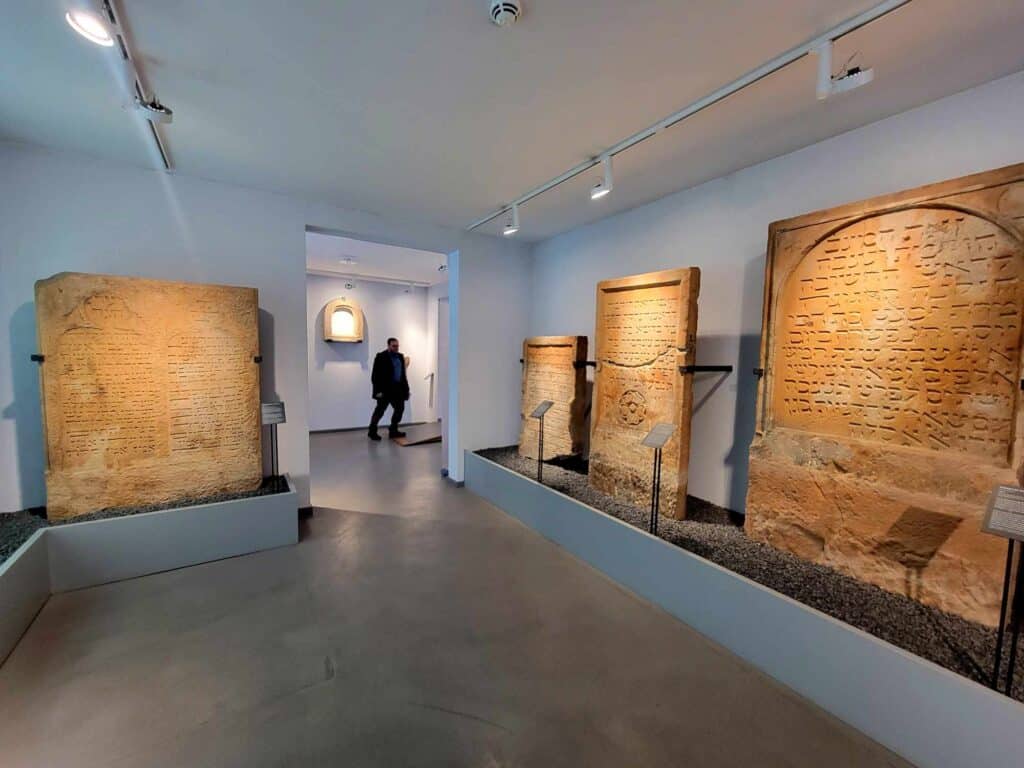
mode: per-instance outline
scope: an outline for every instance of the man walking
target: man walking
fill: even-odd
[[[375,357],[371,375],[372,395],[377,404],[373,412],[368,433],[369,439],[377,441],[381,439],[377,432],[378,424],[388,406],[393,409],[389,431],[389,438],[404,437],[406,433],[399,431],[398,426],[404,412],[405,401],[409,399],[410,390],[406,372],[404,356],[399,353],[399,340],[392,337],[387,340],[387,349],[378,353]]]

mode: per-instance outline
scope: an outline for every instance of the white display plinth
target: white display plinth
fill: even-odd
[[[471,452],[465,452],[465,487],[630,589],[886,747],[919,766],[964,765],[999,768],[1019,763],[1024,725],[1024,705],[623,522]]]
[[[50,594],[141,576],[293,544],[298,542],[298,494],[289,477],[286,492],[99,520],[53,526],[39,530],[0,567],[0,663],[11,652]]]
[[[46,529],[39,529],[0,566],[0,664],[9,655],[50,595],[49,582],[48,549],[45,537]]]

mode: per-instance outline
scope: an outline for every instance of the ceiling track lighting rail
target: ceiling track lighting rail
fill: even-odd
[[[610,165],[612,157],[675,125],[805,57],[820,52],[827,46],[830,54],[831,43],[908,4],[912,0],[885,0],[873,7],[844,21],[818,36],[781,54],[726,85],[686,106],[652,125],[626,138],[597,155],[576,165],[558,176],[530,190],[516,199],[468,225],[465,230],[471,231],[511,211],[516,228],[505,227],[503,234],[510,235],[519,230],[518,207],[523,204],[598,165],[605,165],[608,180],[610,181]],[[830,93],[837,93],[868,82],[872,77],[859,70],[833,78],[829,70],[830,82],[840,86],[831,88]],[[850,75],[860,77],[861,82],[841,83]],[[591,193],[592,199],[596,199],[593,193],[602,185],[598,184]],[[824,57],[819,55],[819,68]],[[820,82],[818,92],[820,97],[821,89]]]
[[[159,102],[147,85],[136,64],[116,0],[73,0],[65,18],[73,29],[87,39],[101,46],[115,49],[114,55],[117,60],[117,77],[125,99],[124,107],[134,112],[145,120],[144,130],[152,142],[155,164],[167,172],[175,167],[157,125],[172,123],[173,111]]]

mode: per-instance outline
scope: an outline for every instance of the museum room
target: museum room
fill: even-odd
[[[0,762],[2,767],[285,766],[1021,766],[1024,748],[1024,0],[438,0],[428,3],[316,0],[294,3],[180,0],[7,0],[0,40]]]

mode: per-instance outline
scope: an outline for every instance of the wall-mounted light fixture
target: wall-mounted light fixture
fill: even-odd
[[[357,303],[344,297],[330,301],[324,308],[324,340],[328,342],[338,342],[357,343],[363,341],[364,333],[363,313]]]

